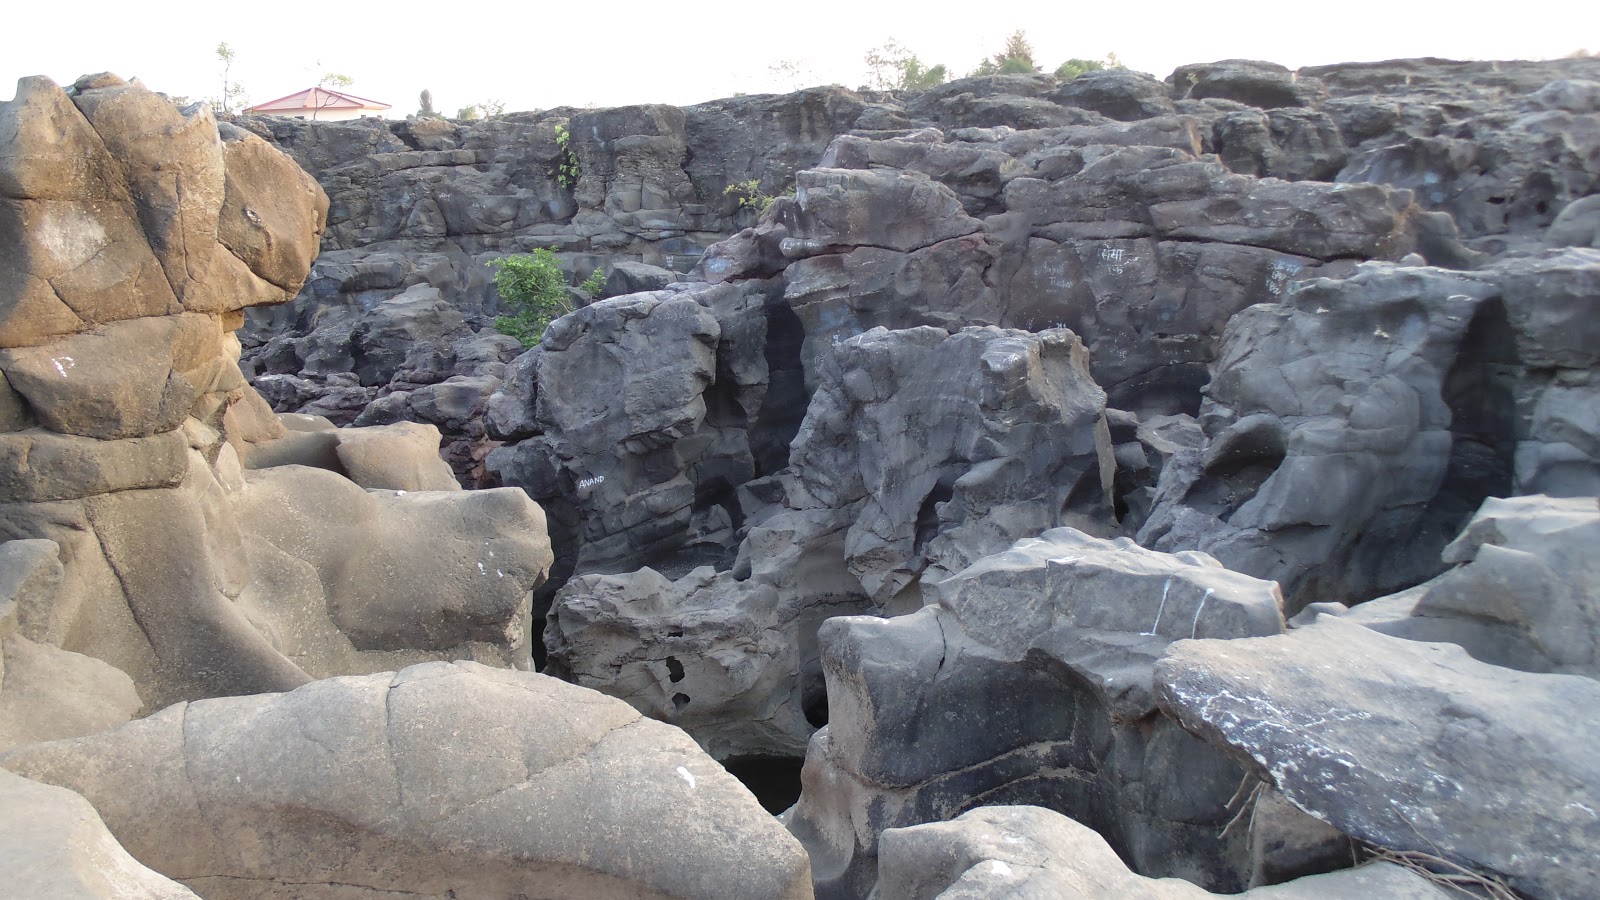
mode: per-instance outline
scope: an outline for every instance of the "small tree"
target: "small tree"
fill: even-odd
[[[902,90],[931,88],[943,83],[949,77],[946,67],[941,64],[927,67],[915,56],[891,38],[881,46],[871,50],[864,56],[869,72],[869,87],[880,90]]]
[[[1031,74],[1038,70],[1030,43],[1021,29],[1008,36],[1001,53],[982,61],[971,75],[1018,74]]]
[[[495,269],[495,286],[511,314],[496,318],[494,327],[502,333],[517,339],[526,347],[536,346],[551,321],[574,310],[567,287],[568,283],[553,252],[540,247],[530,255],[511,256],[490,261],[488,265]],[[580,287],[593,296],[598,294],[604,284],[604,274],[598,267]]]
[[[437,115],[433,105],[432,92],[424,88],[419,95],[419,108],[417,114],[418,117],[436,117]]]
[[[213,106],[219,106],[224,115],[231,115],[234,102],[244,103],[246,99],[244,88],[241,84],[230,80],[231,66],[235,58],[235,51],[225,42],[220,42],[215,49],[215,55],[223,66],[221,82],[222,92],[213,102]]]
[[[348,75],[330,72],[322,74],[317,84],[317,88],[345,88],[354,84],[354,79]],[[318,103],[317,107],[313,109],[312,120],[316,120],[320,110],[332,104],[333,99],[329,98]]]

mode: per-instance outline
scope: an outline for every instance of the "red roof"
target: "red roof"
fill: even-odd
[[[248,108],[244,112],[255,113],[285,112],[309,110],[356,109],[387,110],[391,105],[332,90],[319,86],[306,89],[287,96]]]

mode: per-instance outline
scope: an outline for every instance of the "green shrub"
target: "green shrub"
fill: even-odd
[[[513,256],[490,261],[488,265],[496,270],[494,278],[496,287],[511,314],[496,318],[494,327],[502,333],[516,338],[527,348],[537,344],[551,321],[573,310],[566,279],[552,251],[540,248],[531,255]]]
[[[563,186],[569,188],[573,187],[581,176],[581,172],[578,159],[570,147],[570,134],[566,124],[556,124],[555,129],[555,135],[558,147],[558,157],[556,161],[556,177]]]
[[[725,189],[723,194],[738,197],[740,209],[753,209],[760,213],[765,213],[781,197],[793,196],[795,192],[793,187],[776,195],[769,195],[762,191],[758,178],[730,184]]]

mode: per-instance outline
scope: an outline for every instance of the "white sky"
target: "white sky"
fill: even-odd
[[[830,83],[854,87],[866,82],[865,52],[893,37],[927,64],[945,63],[958,77],[1001,48],[1007,33],[1023,28],[1047,71],[1069,57],[1098,58],[1115,51],[1126,65],[1164,77],[1179,64],[1237,57],[1266,59],[1294,66],[1429,55],[1465,59],[1552,58],[1583,48],[1600,51],[1600,3],[1595,0],[1524,0],[1517,2],[1382,0],[1196,2],[1069,0],[922,4],[861,2],[813,5],[752,0],[563,2],[475,0],[452,4],[415,5],[278,0],[274,2],[81,0],[66,7],[24,0],[0,16],[0,98],[10,98],[16,78],[42,73],[65,85],[85,73],[103,71],[139,77],[152,89],[197,99],[219,95],[222,70],[214,49],[223,40],[237,53],[231,80],[242,83],[254,104],[310,87],[324,71],[352,76],[349,92],[392,104],[397,117],[417,109],[419,91],[430,88],[436,109],[447,114],[482,99],[500,99],[512,110],[654,102],[689,104],[731,95]],[[798,81],[773,69],[786,61],[803,74]]]

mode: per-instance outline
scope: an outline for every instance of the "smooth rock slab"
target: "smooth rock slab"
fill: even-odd
[[[1002,897],[1012,900],[1196,900],[1219,896],[1178,878],[1151,879],[1129,871],[1102,837],[1089,828],[1055,812],[1032,806],[999,806],[974,809],[955,820],[884,831],[881,845],[880,880],[872,900],[975,900]],[[1457,896],[1396,865],[1380,863],[1251,890],[1233,896],[1254,900],[1440,900]]]
[[[255,897],[343,898],[385,892],[483,898],[810,898],[809,861],[798,846],[744,788],[677,729],[644,719],[625,704],[546,677],[463,663],[430,663],[393,674],[327,679],[290,693],[189,702],[101,735],[22,748],[0,758],[0,766],[84,793],[137,859],[213,899]]]
[[[1383,847],[1441,854],[1465,864],[1502,873],[1513,887],[1537,898],[1592,897],[1600,869],[1600,752],[1600,725],[1589,712],[1600,707],[1600,682],[1582,676],[1525,674],[1477,662],[1458,646],[1407,641],[1324,616],[1314,625],[1280,636],[1244,640],[1179,642],[1155,668],[1156,690],[1162,708],[1196,734],[1246,760],[1294,804],[1361,840]]]
[[[195,900],[197,896],[185,887],[141,865],[118,844],[88,801],[70,791],[32,781],[0,770],[0,871],[5,871],[5,895],[23,900]]]

